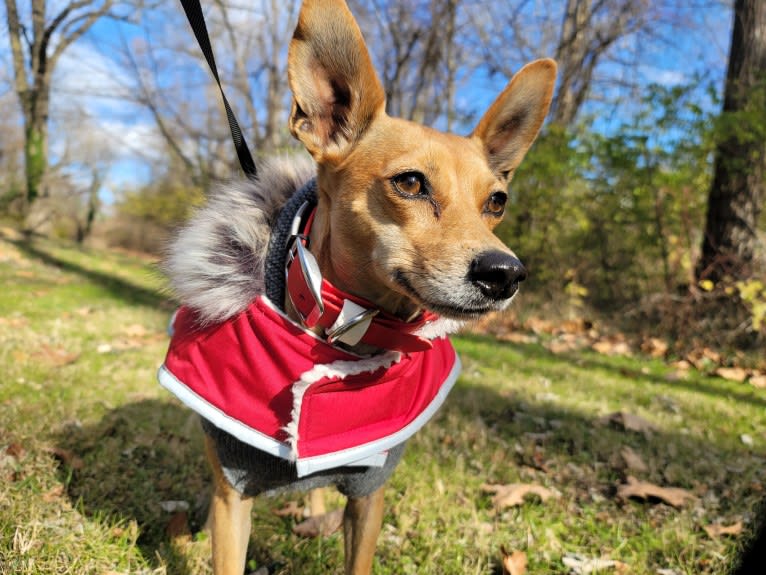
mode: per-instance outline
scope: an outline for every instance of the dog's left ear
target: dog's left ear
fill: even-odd
[[[374,69],[359,27],[343,0],[304,0],[288,54],[288,80],[294,96],[290,118],[290,132],[304,144],[317,162],[336,162],[342,159],[361,136],[376,114],[385,112],[385,93]]]
[[[557,67],[555,62],[549,58],[535,61],[523,67],[511,80],[508,85],[487,111],[471,135],[483,143],[490,166],[501,179],[508,181],[534,141],[548,112],[553,94]]]

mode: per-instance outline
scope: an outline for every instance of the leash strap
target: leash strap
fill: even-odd
[[[257,176],[257,169],[238,122],[226,97],[220,80],[203,14],[199,0],[180,0],[193,32],[217,83],[222,97],[233,141],[240,164],[247,177],[255,180]]]

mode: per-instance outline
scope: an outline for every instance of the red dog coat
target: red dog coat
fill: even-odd
[[[174,333],[166,359],[159,373],[159,381],[188,406],[216,426],[242,441],[266,452],[295,462],[299,476],[346,465],[382,465],[388,449],[405,441],[429,420],[444,401],[460,370],[460,361],[447,338],[434,339],[432,349],[407,353],[389,352],[370,357],[359,357],[329,344],[291,321],[264,296],[258,296],[245,311],[225,322],[207,327],[199,327],[191,310],[182,306],[174,320]]]

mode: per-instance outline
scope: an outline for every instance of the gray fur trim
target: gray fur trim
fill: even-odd
[[[170,244],[162,267],[170,281],[171,289],[180,302],[195,310],[203,324],[210,324],[226,320],[245,309],[257,296],[264,293],[264,266],[272,228],[282,207],[294,192],[315,176],[315,167],[308,157],[270,159],[259,164],[258,180],[233,182],[217,189],[208,200],[179,231]]]

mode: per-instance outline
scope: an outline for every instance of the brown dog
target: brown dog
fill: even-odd
[[[514,254],[491,232],[503,218],[508,182],[538,133],[550,105],[557,67],[551,59],[528,64],[513,78],[468,137],[448,134],[386,115],[384,91],[375,72],[359,28],[343,0],[305,0],[289,51],[289,81],[294,97],[290,121],[291,133],[304,144],[316,163],[317,206],[307,242],[324,278],[342,291],[373,303],[378,311],[407,321],[427,310],[452,321],[452,326],[507,306],[526,273]],[[248,230],[252,220],[263,219],[264,208],[253,209],[253,217],[236,225],[226,220],[245,215],[248,204],[235,194],[219,216],[200,216],[182,232],[167,264],[183,302],[198,311],[205,325],[239,314],[256,293],[247,292],[255,284],[241,268],[260,267],[264,256],[252,245],[265,243]],[[227,470],[233,463],[222,461],[221,438],[214,425],[207,425],[207,452],[216,481],[209,519],[212,536],[214,570],[217,575],[242,575],[250,532],[252,495],[275,487],[263,475],[266,465],[256,470],[261,486],[242,488]],[[350,490],[344,517],[346,574],[369,574],[383,513],[383,488],[377,486],[370,493]],[[249,195],[264,203],[265,188],[297,188],[306,178],[291,172],[270,182],[267,172]],[[220,237],[222,227],[230,226],[230,236],[203,262],[194,262],[196,236]],[[278,304],[297,325],[307,320],[289,296]],[[384,351],[378,344],[345,345],[347,350],[370,358]],[[229,302],[220,284],[228,282],[247,293],[234,303]],[[326,328],[316,325],[312,328],[320,337],[328,336]],[[230,274],[222,266],[235,259],[238,263]],[[211,288],[196,299],[196,291],[207,282]],[[206,276],[198,281],[189,279],[204,268]],[[327,477],[320,472],[310,478]]]

